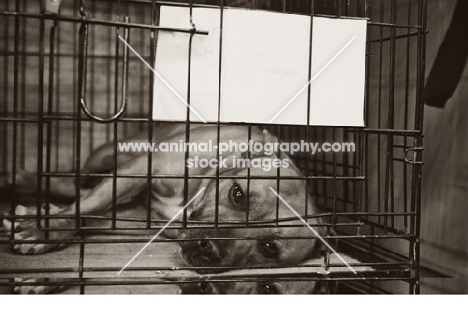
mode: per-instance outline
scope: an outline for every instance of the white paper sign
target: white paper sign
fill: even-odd
[[[220,122],[274,123],[279,124],[307,124],[308,83],[310,62],[312,63],[311,77],[316,77],[311,84],[310,125],[363,126],[365,63],[366,21],[319,18],[314,16],[312,52],[312,62],[309,58],[310,17],[297,15],[235,9],[225,9],[223,16],[221,67],[221,86],[219,82],[220,44],[220,9],[193,8],[192,19],[198,30],[209,30],[209,35],[194,35],[192,43],[190,89],[190,105],[205,121],[218,121],[218,106],[220,106]],[[153,116],[154,120],[186,120],[187,107],[172,91],[176,92],[187,101],[189,52],[189,34],[161,31],[158,40],[155,69],[171,86],[172,90],[156,77]],[[190,28],[189,8],[161,6],[160,26]],[[189,118],[194,121],[201,121],[192,111]]]

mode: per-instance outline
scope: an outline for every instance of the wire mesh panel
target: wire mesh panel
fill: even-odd
[[[202,293],[419,293],[419,229],[420,225],[423,106],[421,100],[425,62],[426,0],[246,1],[63,1],[58,12],[54,12],[57,1],[31,1],[11,0],[0,3],[1,43],[0,175],[2,234],[0,241],[0,288],[22,292],[44,292],[58,288],[66,292]],[[220,18],[220,48],[223,43],[222,29],[224,12],[231,7],[343,19],[367,19],[365,110],[365,127],[335,127],[232,123],[217,121],[206,124],[190,118],[190,106],[185,121],[163,122],[153,120],[154,82],[157,77],[142,61],[151,66],[155,64],[159,33],[166,31],[189,34],[186,99],[190,105],[191,83],[192,37],[207,35],[194,24],[186,28],[159,27],[160,9],[162,5],[193,8],[204,7],[218,9]],[[217,167],[210,170],[192,170],[185,163],[197,153],[188,149],[170,155],[153,152],[121,152],[121,143],[175,141],[182,144],[211,138],[216,146],[234,135],[239,143],[261,139],[263,129],[268,129],[270,139],[281,142],[346,143],[355,147],[351,152],[304,152],[269,155],[279,159],[290,158],[296,169],[275,168],[269,173],[259,173],[258,169],[249,168],[227,172]],[[250,149],[242,153],[243,159],[254,159],[258,155]],[[242,208],[226,215],[228,203]],[[259,217],[258,204],[268,208],[268,213]],[[298,212],[299,218],[285,208],[289,204]],[[212,158],[220,158],[218,147],[211,153]],[[168,222],[178,212],[179,216]]]

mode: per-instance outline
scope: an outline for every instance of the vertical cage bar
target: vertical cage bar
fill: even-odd
[[[86,122],[88,139],[86,139],[87,143],[88,154],[92,154],[95,148],[94,141],[94,136],[95,122]],[[95,57],[90,57],[90,61],[92,70],[89,76],[90,81],[89,90],[90,95],[91,93],[91,98],[94,98],[94,94],[96,93],[95,79],[96,80],[95,68],[96,62]],[[91,34],[91,46],[96,46],[96,36]],[[92,12],[96,11],[96,5],[97,1],[93,1],[91,4],[91,10]],[[107,107],[106,111],[111,111],[111,100],[107,100]],[[109,131],[110,126],[106,126],[106,131]],[[94,102],[89,104],[95,106]],[[106,137],[106,141],[108,141],[108,137]],[[94,101],[93,99],[89,101]]]
[[[81,53],[80,40],[73,40],[73,59],[74,57],[73,66],[73,72],[79,72],[81,66],[79,58]],[[72,137],[73,135],[72,152],[73,161],[72,169],[76,172],[75,167],[76,169],[76,145],[77,141],[76,140],[77,136],[76,131],[77,131],[76,120],[72,124]],[[79,98],[80,89],[78,80],[79,76],[73,73],[73,102],[77,102],[75,101],[80,99]],[[80,7],[79,0],[73,0],[73,15],[76,16],[78,11]],[[80,27],[73,27],[73,37],[80,37]],[[79,106],[74,104],[72,112],[74,116],[78,112]],[[78,53],[76,52],[78,49]]]
[[[415,145],[418,147],[422,147],[423,143],[423,126],[424,104],[422,100],[422,95],[425,83],[424,79],[425,75],[426,51],[426,40],[427,18],[427,0],[418,0],[419,6],[418,24],[422,26],[418,31],[418,67],[417,82],[418,88],[416,102],[416,114],[415,129],[419,130],[419,132],[415,137]],[[420,240],[421,204],[421,182],[422,172],[421,165],[415,165],[414,169],[416,182],[415,186],[417,195],[416,204],[416,220],[415,231],[416,239],[414,245],[415,282],[413,290],[415,294],[420,294]],[[422,152],[416,152],[416,161],[421,162],[422,160]]]
[[[57,25],[57,21],[54,21],[53,25],[50,29],[49,58],[49,73],[48,104],[47,113],[49,117],[52,114],[53,108],[54,91],[55,55],[55,37]],[[46,124],[46,133],[47,137],[46,150],[46,172],[49,173],[51,172],[52,144],[52,121],[48,120]],[[50,199],[50,176],[48,175],[45,180],[45,194],[44,198],[45,206],[45,215],[49,215]],[[47,217],[45,220],[45,227],[48,228],[49,226],[49,220]],[[49,230],[45,230],[45,239],[48,239]]]
[[[76,208],[75,213],[75,228],[79,230],[80,224],[80,194],[81,190],[80,186],[81,182],[81,130],[82,126],[81,109],[76,109],[76,137],[75,160],[75,204]],[[80,27],[79,34],[80,38],[79,53],[78,84],[78,90],[80,94],[78,97],[78,104],[80,104],[80,99],[85,98],[86,92],[87,51],[88,37],[88,26],[84,20]],[[84,15],[84,1],[81,1],[80,6],[80,10]]]
[[[9,76],[8,74],[9,70],[9,46],[8,42],[10,42],[8,17],[7,19],[5,16],[3,26],[3,36],[5,39],[3,47],[5,54],[3,64],[4,69],[3,76],[3,113],[5,117],[9,116],[8,104],[9,92],[9,84],[8,86]],[[2,134],[3,138],[1,142],[1,148],[2,156],[1,154],[2,162],[2,168],[1,172],[5,174],[7,178],[8,170],[8,144],[7,140],[9,129],[8,122],[2,122]],[[3,6],[4,10],[8,10],[8,2],[4,2]]]
[[[187,75],[188,79],[187,82],[187,101],[185,129],[185,142],[187,146],[190,141],[190,115],[191,93],[191,76],[192,54],[193,30],[190,34],[188,48],[188,70]],[[184,164],[184,199],[183,206],[188,202],[189,170],[188,166]],[[191,26],[194,27],[193,20],[193,0],[189,0],[189,11]],[[183,227],[186,228],[187,226],[187,208],[185,208],[183,212]],[[189,148],[185,148],[185,163],[187,163],[189,156]]]
[[[22,27],[20,37],[21,38],[20,49],[21,61],[20,59],[22,75],[20,74],[21,79],[20,84],[20,92],[21,96],[20,105],[20,117],[23,118],[27,115],[25,113],[26,107],[25,108],[27,92],[26,87],[27,83],[27,75],[23,73],[26,71],[26,66],[27,60],[26,56],[27,52],[26,42],[27,32],[26,34],[27,23],[27,19],[22,19],[21,21]],[[20,140],[19,153],[19,166],[21,170],[25,170],[26,152],[25,135],[27,127],[25,123],[20,123],[20,130],[19,132],[21,136]],[[26,5],[25,1],[21,1],[22,7],[22,11],[25,11]]]
[[[37,227],[42,227],[41,220],[42,216],[41,211],[43,194],[42,196],[42,185],[43,163],[43,148],[44,142],[43,129],[44,121],[43,117],[44,109],[43,107],[44,103],[44,48],[45,26],[45,19],[41,18],[40,20],[39,39],[39,60],[38,93],[38,134],[37,157],[37,193],[36,200],[37,222]]]
[[[219,146],[220,142],[220,120],[221,102],[222,68],[222,59],[223,29],[224,7],[224,0],[220,0],[220,8],[219,6],[220,14],[220,24],[219,47],[219,68],[218,79],[219,77],[218,86],[218,101],[217,126],[217,145]],[[220,172],[219,165],[217,165],[216,172],[216,177],[215,214],[215,227],[218,227],[219,205],[219,178]],[[219,148],[218,146],[216,153],[216,159],[219,160]]]
[[[409,98],[410,68],[410,47],[411,39],[410,34],[411,30],[407,28],[407,33],[406,46],[407,44],[406,53],[406,67],[405,84],[404,117],[404,128],[408,129]],[[408,212],[408,167],[405,162],[403,165],[403,208],[404,212]],[[411,14],[412,16],[412,0],[408,0],[408,13],[407,22],[409,26],[412,21]],[[404,139],[403,144],[404,149],[406,150],[408,146],[408,138],[406,134],[403,138]],[[404,227],[407,232],[408,230],[408,217],[404,215]]]
[[[85,292],[85,285],[86,287],[84,276],[83,278],[84,272],[84,261],[85,241],[85,234],[81,234],[81,242],[79,246],[79,254],[78,269],[78,273],[80,284],[80,293],[82,296]]]
[[[20,26],[19,21],[19,17],[15,16],[14,21],[14,56],[13,65],[13,117],[15,120],[18,116],[18,99],[19,59],[19,30]],[[15,197],[16,197],[16,184],[17,162],[17,147],[18,129],[18,125],[16,121],[13,124],[13,134],[12,157],[12,189]],[[16,198],[12,198],[10,214],[14,214],[16,203]],[[15,10],[17,13],[20,9],[20,0],[15,0]],[[14,230],[11,230],[10,234],[10,238],[14,240]],[[15,223],[14,218],[12,222],[12,226],[13,228]]]
[[[367,56],[366,61],[366,68],[365,72],[366,76],[365,78],[367,87],[365,89],[365,124],[368,128],[370,125],[370,71],[372,52],[372,43],[370,42],[372,39],[372,27],[367,25],[367,32],[368,42],[366,46],[366,52]],[[364,174],[366,177],[364,183],[364,212],[369,212],[369,160],[369,134],[363,133],[365,138],[364,143],[364,154],[363,158],[364,162]],[[372,0],[369,0],[368,9],[368,13],[370,18],[372,18]],[[366,217],[367,221],[370,217]]]
[[[391,123],[393,129],[395,126],[395,92],[396,58],[396,28],[393,28],[391,35],[391,52],[392,54],[391,58],[393,63],[390,74],[391,76],[391,83],[390,98],[392,112],[389,115],[389,123]],[[394,155],[394,142],[395,140],[393,135],[391,135],[391,139],[392,146],[390,149],[391,152],[390,157],[390,196],[390,209],[392,214],[395,213],[395,183],[393,153]],[[392,23],[397,25],[398,17],[398,0],[394,0],[393,9]],[[392,230],[395,228],[395,218],[393,215],[390,217]]]
[[[276,195],[276,226],[279,226],[279,205],[280,199],[279,201],[280,189],[280,165],[277,169],[276,179],[277,191],[278,195]],[[281,134],[281,125],[277,125],[276,129],[276,135],[280,143],[282,141]],[[280,158],[280,150],[278,149],[277,153],[277,157]]]
[[[154,73],[149,71],[150,88],[149,103],[147,135],[148,139],[148,143],[153,143],[153,130],[154,126],[153,115],[154,93]],[[154,30],[151,30],[150,35],[150,64],[154,66],[155,60],[156,49],[157,39],[158,36]],[[146,197],[146,228],[151,228],[151,201],[152,199],[150,190],[148,190]],[[148,165],[147,178],[147,188],[150,189],[152,184],[152,161],[153,156],[152,152],[148,152],[147,161]],[[151,5],[151,26],[156,24],[158,15],[157,10],[160,8],[157,5],[156,0],[152,0]]]
[[[309,50],[309,57],[308,76],[307,81],[310,81],[312,77],[312,67],[313,63],[312,59],[313,37],[313,30],[314,8],[314,1],[311,1],[310,6],[311,6],[310,11],[310,17]],[[309,182],[309,161],[310,153],[311,152],[307,151],[305,159],[306,184],[305,189],[305,220],[308,221],[308,216]],[[311,85],[309,82],[307,90],[308,91],[307,98],[307,113],[306,136],[306,140],[309,146],[310,144],[310,135],[309,137],[310,129],[310,115],[311,93]]]
[[[348,203],[350,202],[349,189],[349,184],[347,180],[343,180],[345,181],[342,181],[343,205],[343,212],[348,212]],[[350,164],[350,157],[348,153],[349,152],[342,152],[341,156],[342,160],[342,172],[344,177],[349,176]],[[341,129],[343,139],[341,140],[344,141],[349,141],[349,134],[347,128],[342,128],[344,129]],[[352,165],[351,168],[353,168]]]
[[[57,144],[55,147],[55,171],[59,171],[59,147],[58,143],[60,136],[60,122],[61,121],[57,120],[54,127],[55,133],[54,137]],[[57,73],[53,82],[57,84],[55,88],[55,98],[60,98],[60,91],[61,71],[61,63],[62,57],[57,56],[57,60],[56,69]],[[57,39],[55,43],[57,47],[57,54],[60,55],[61,53],[61,41],[62,35],[61,37],[62,32],[60,27],[57,27],[56,32]],[[55,108],[51,113],[55,114],[60,115],[60,102],[58,101]],[[73,98],[72,102],[76,102],[76,95],[75,91],[72,91]],[[72,63],[73,72],[75,72],[75,60],[73,60]],[[75,31],[75,27],[73,27],[73,37],[76,37]],[[73,73],[73,78],[77,77]],[[73,44],[73,51],[75,50]],[[74,56],[74,53],[71,54]]]
[[[383,67],[383,48],[384,30],[383,26],[380,26],[379,47],[379,73],[378,110],[378,115],[377,128],[380,129],[382,128],[381,120],[382,104],[382,89]],[[381,153],[381,135],[379,132],[377,135],[377,190],[377,211],[381,213],[381,162],[382,158]],[[384,0],[380,0],[380,22],[384,23]],[[378,217],[378,224],[381,224],[381,217]]]
[[[250,165],[248,165],[247,170],[247,200],[246,219],[246,227],[250,226],[249,225],[250,204],[250,178],[251,172]],[[248,126],[248,142],[251,141],[252,137],[252,126],[250,123]],[[250,148],[248,148],[247,153],[247,157],[250,163],[251,156],[251,153]]]
[[[118,122],[119,121],[115,120],[112,125],[113,129],[113,150],[112,189],[112,204],[111,208],[112,212],[111,217],[111,228],[116,230],[117,203],[117,160],[118,162],[117,153],[118,125]],[[114,113],[117,113],[119,104],[118,102],[119,64],[119,54],[120,40],[116,38],[115,41],[115,51],[114,74]],[[117,6],[116,20],[120,22],[120,0],[117,0],[116,6]],[[116,36],[117,38],[120,32],[120,28],[116,26]],[[125,40],[129,43],[127,35],[125,36]],[[106,126],[106,127],[110,129],[110,126]],[[123,77],[124,79],[127,77]]]
[[[3,25],[3,33],[5,40],[3,47],[5,53],[3,65],[5,69],[3,73],[3,102],[4,102],[2,111],[3,116],[10,117],[9,105],[8,102],[10,90],[9,85],[10,77],[8,73],[10,64],[9,59],[9,51],[10,51],[8,42],[10,42],[10,37],[9,33],[10,27],[9,19],[5,17]],[[6,122],[2,122],[2,135],[3,139],[1,143],[2,169],[1,173],[4,173],[6,182],[10,182],[9,169],[9,149],[8,151],[9,144],[7,138],[10,132],[9,123],[5,121]],[[9,1],[5,1],[3,5],[4,10],[9,10]],[[13,196],[11,199],[10,211],[12,211],[14,207],[13,200]],[[14,228],[14,219],[10,219]],[[10,233],[10,238],[13,238],[13,234]],[[14,191],[14,182],[13,184],[13,193]]]
[[[326,152],[321,152],[322,156],[321,161],[322,170],[321,172],[323,176],[328,176],[330,175],[327,170],[327,161]],[[323,200],[324,206],[328,207],[329,198],[328,191],[328,182],[325,180],[323,180]],[[326,131],[324,127],[320,127],[319,129],[321,133],[321,139],[322,143],[327,140]]]

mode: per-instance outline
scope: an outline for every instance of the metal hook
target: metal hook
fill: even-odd
[[[416,161],[416,152],[425,150],[424,149],[424,147],[412,147],[414,148],[410,148],[406,149],[403,155],[404,161],[409,164],[414,165],[421,165],[425,163],[422,161]],[[407,155],[411,150],[413,153],[413,160],[409,160],[407,157]]]
[[[121,117],[126,108],[127,102],[127,89],[128,75],[129,51],[127,46],[125,46],[124,51],[123,79],[122,82],[122,98],[120,107],[116,114],[109,118],[103,118],[95,115],[90,111],[86,102],[86,85],[87,57],[88,35],[88,25],[84,22],[80,29],[80,42],[81,46],[79,58],[80,62],[79,69],[79,90],[80,88],[79,100],[82,110],[89,118],[101,123],[109,123],[114,121]],[[124,28],[124,37],[125,41],[129,42],[129,28]],[[125,22],[129,23],[129,18],[125,16]]]

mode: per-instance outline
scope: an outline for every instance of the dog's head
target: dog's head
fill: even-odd
[[[313,232],[302,224],[289,207],[282,202],[270,188],[274,189],[298,214],[304,215],[307,209],[307,215],[313,215],[318,213],[314,206],[312,196],[306,197],[306,182],[302,179],[293,179],[302,175],[290,161],[288,167],[282,166],[280,170],[281,185],[277,187],[277,169],[265,170],[261,168],[250,168],[250,181],[245,178],[248,174],[247,169],[231,169],[222,173],[218,185],[215,180],[208,184],[203,197],[195,210],[190,216],[190,220],[202,223],[217,222],[217,227],[206,228],[210,224],[204,224],[204,228],[191,225],[188,229],[181,231],[180,239],[200,239],[195,241],[181,241],[181,255],[189,265],[200,267],[286,266],[295,265],[311,255],[316,247],[317,239],[306,239],[313,236]],[[318,233],[322,234],[323,227],[313,225],[320,224],[321,218],[309,218],[309,223]],[[286,218],[290,219],[284,223],[280,220]],[[283,154],[280,159],[289,159]],[[214,272],[215,270],[204,269],[204,271]],[[230,225],[238,227],[225,227]]]

